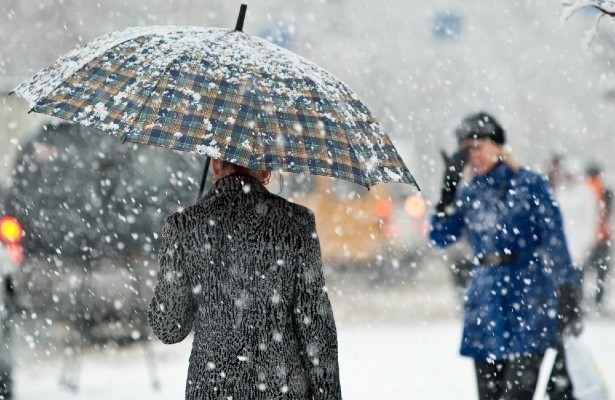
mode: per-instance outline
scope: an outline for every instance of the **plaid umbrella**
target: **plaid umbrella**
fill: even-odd
[[[280,170],[336,177],[368,187],[383,182],[416,183],[381,125],[350,88],[323,69],[287,50],[242,31],[244,6],[235,30],[214,28],[160,26],[131,28],[99,37],[84,47],[70,52],[17,87],[14,92],[30,102],[33,111],[46,114],[97,128],[125,141],[160,146],[175,150],[188,151],[225,160],[252,169]]]

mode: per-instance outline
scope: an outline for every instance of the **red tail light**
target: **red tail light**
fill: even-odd
[[[393,211],[393,204],[390,200],[386,199],[380,199],[375,203],[374,208],[375,213],[379,218],[384,219],[390,217]]]
[[[8,245],[13,245],[18,244],[21,240],[23,236],[23,230],[21,225],[18,220],[14,217],[6,215],[0,218],[0,240]]]

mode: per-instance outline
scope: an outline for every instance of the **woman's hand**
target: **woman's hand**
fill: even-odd
[[[468,148],[461,148],[450,157],[442,150],[441,154],[445,164],[445,169],[441,193],[441,199],[436,207],[436,211],[443,216],[446,212],[446,210],[454,201],[457,188],[463,172],[463,169],[467,160],[468,154]]]

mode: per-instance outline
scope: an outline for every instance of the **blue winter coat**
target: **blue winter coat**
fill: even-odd
[[[494,169],[482,176],[476,176],[469,182],[460,184],[456,199],[455,213],[444,217],[432,216],[430,238],[433,244],[443,248],[465,235],[474,253],[474,266],[469,279],[465,306],[464,327],[460,354],[480,360],[501,360],[521,355],[544,353],[547,348],[556,345],[559,339],[560,325],[557,315],[558,305],[558,286],[564,283],[580,283],[581,272],[573,266],[567,247],[560,211],[543,177],[527,169],[515,170],[500,162]],[[517,259],[511,263],[495,266],[479,265],[478,256],[496,253],[513,253]]]

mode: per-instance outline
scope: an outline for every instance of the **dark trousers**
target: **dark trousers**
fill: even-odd
[[[479,400],[532,400],[538,377],[543,355],[534,355],[507,361],[499,361],[494,363],[475,361],[475,366],[478,388]],[[547,392],[552,400],[572,400],[572,385],[566,371],[563,349],[559,348]]]
[[[603,306],[604,295],[606,279],[611,266],[610,244],[606,243],[596,245],[590,252],[587,262],[587,266],[591,269],[595,269],[597,276],[597,284],[595,298],[596,305],[599,307]]]

